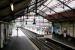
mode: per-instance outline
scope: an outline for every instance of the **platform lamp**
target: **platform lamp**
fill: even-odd
[[[34,24],[36,24],[36,18],[35,18],[37,15],[36,10],[34,10],[35,15],[34,13],[33,16],[34,16],[33,23]]]
[[[34,15],[33,24],[36,24],[36,19],[35,16],[37,15]]]
[[[27,24],[27,19],[26,21],[26,26]]]
[[[29,7],[27,6],[26,12],[27,10],[26,20],[26,24],[27,26],[27,21],[28,17]]]
[[[34,11],[35,13],[33,21],[33,24],[36,24],[35,16],[37,16],[37,7],[38,9],[37,4],[38,0],[35,0],[35,10]]]
[[[27,20],[28,18],[29,7],[27,5]]]
[[[26,24],[27,25],[28,14],[27,13]]]
[[[28,15],[27,13],[26,18],[26,24],[27,26]]]
[[[28,14],[27,13],[26,20],[26,26],[27,24]]]
[[[33,24],[36,24],[35,19],[34,17]]]

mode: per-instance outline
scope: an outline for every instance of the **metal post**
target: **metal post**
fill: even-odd
[[[22,16],[22,26],[24,26],[24,16]]]
[[[18,37],[18,26],[16,30],[17,30],[17,39]]]
[[[28,19],[29,7],[27,5],[27,19]]]
[[[37,16],[37,4],[38,0],[35,0],[35,12]]]

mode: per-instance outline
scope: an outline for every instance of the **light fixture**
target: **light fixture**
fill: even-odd
[[[35,17],[33,20],[33,24],[36,24]]]
[[[11,11],[14,11],[14,7],[12,2],[10,5],[11,9]]]
[[[27,26],[27,22],[26,20],[26,24]]]

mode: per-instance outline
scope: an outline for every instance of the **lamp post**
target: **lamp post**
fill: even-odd
[[[17,39],[18,37],[18,26],[16,30],[17,30]]]

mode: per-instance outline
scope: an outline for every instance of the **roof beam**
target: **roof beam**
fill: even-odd
[[[48,4],[52,2],[52,1],[52,0],[47,4],[45,5],[50,5]],[[40,10],[42,10],[46,7],[44,7]]]
[[[44,6],[55,12],[57,14],[58,13],[58,17],[60,14],[59,13],[53,10],[52,8],[45,6],[47,5],[42,5]],[[62,15],[65,19],[66,17],[65,18],[62,14],[61,17]],[[55,17],[54,16],[54,18],[55,18]]]
[[[50,15],[51,19],[49,17],[49,15],[42,11],[38,9],[40,11],[43,13],[45,13],[49,20],[50,20],[54,20],[52,19],[57,20],[55,17],[51,16]],[[44,15],[43,17],[45,17]],[[41,15],[41,14],[40,13],[40,15]]]
[[[66,6],[72,10],[74,9],[72,8],[63,2],[59,0],[58,0],[59,2]]]
[[[46,5],[43,4],[43,6],[47,7],[48,8],[56,13],[58,13],[52,9],[51,8],[46,6]],[[53,18],[55,18],[54,16]]]
[[[44,6],[48,8],[56,13],[58,13],[52,9],[53,8],[48,7],[47,6],[43,4],[43,6]]]
[[[8,17],[11,13],[10,13],[6,16],[0,17],[0,21],[1,20],[3,20]],[[22,10],[25,10],[27,7],[24,7],[24,8],[17,10],[19,11],[14,12],[14,14]],[[29,7],[33,5],[35,5],[35,3],[31,4],[28,6]],[[43,0],[40,1],[36,3],[39,3]],[[22,0],[22,2],[23,2],[23,1]],[[19,2],[18,1],[18,3],[19,3]],[[3,18],[4,19],[2,19],[2,18]]]

